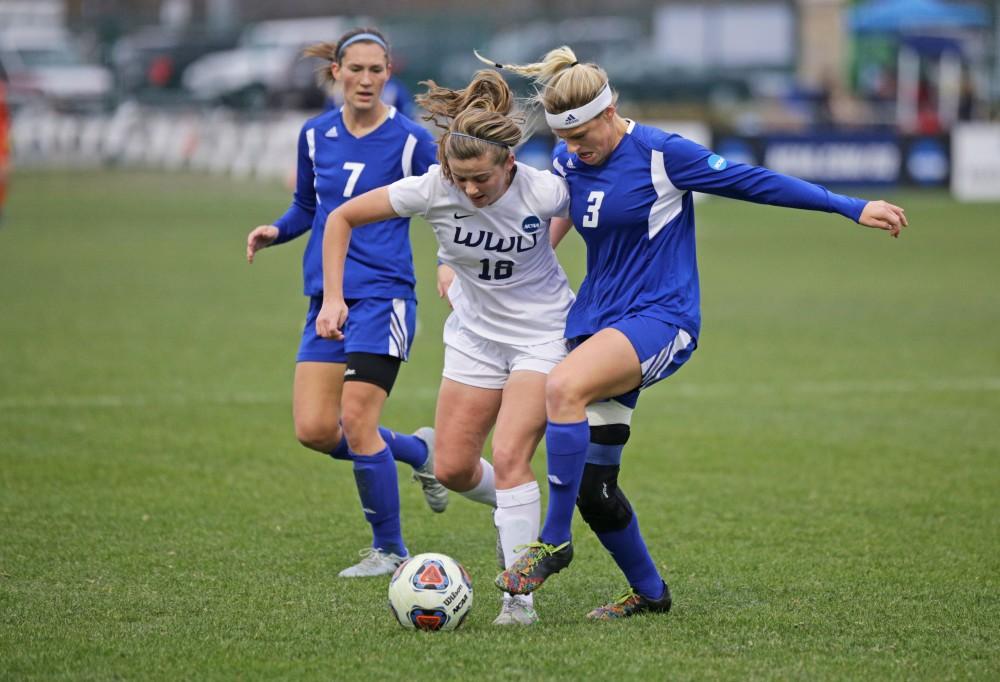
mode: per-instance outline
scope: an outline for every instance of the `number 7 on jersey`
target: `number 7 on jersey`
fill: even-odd
[[[353,162],[345,162],[342,167],[351,173],[347,181],[342,195],[346,198],[352,197],[358,178],[365,167],[365,163]]]

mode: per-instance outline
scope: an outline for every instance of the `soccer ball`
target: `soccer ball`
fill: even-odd
[[[409,558],[396,569],[388,588],[389,607],[398,622],[405,628],[431,631],[456,629],[463,623],[471,608],[473,600],[473,591],[471,578],[463,566],[447,555],[436,553],[424,553]]]

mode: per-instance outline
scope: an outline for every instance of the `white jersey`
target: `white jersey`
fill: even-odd
[[[388,186],[389,198],[395,213],[405,217],[422,216],[430,223],[440,246],[437,258],[455,270],[456,278],[448,294],[455,313],[466,328],[484,338],[503,343],[521,345],[541,344],[563,337],[566,318],[575,296],[549,242],[550,218],[567,216],[569,197],[566,181],[556,175],[518,163],[511,185],[495,203],[482,208],[474,208],[465,195],[442,176],[440,165],[434,165],[422,176],[401,179]]]

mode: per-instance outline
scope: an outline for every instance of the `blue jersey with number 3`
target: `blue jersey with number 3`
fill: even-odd
[[[304,294],[313,296],[323,292],[322,245],[326,219],[330,212],[351,198],[411,175],[422,175],[436,160],[436,148],[432,136],[423,128],[390,108],[389,117],[375,130],[360,138],[354,137],[345,126],[340,109],[325,112],[307,121],[299,134],[296,188],[292,204],[286,213],[274,223],[280,229],[276,244],[291,240],[312,229],[303,257]],[[353,229],[345,266],[344,298],[414,298],[414,276],[407,218],[397,218]]]
[[[625,136],[603,164],[592,166],[585,164],[560,141],[553,152],[553,167],[567,180],[570,191],[570,217],[587,245],[587,273],[567,320],[566,338],[589,335],[634,314],[654,317],[684,329],[696,338],[700,330],[700,296],[695,247],[695,224],[691,190],[761,203],[839,213],[857,221],[866,201],[835,194],[823,187],[755,166],[730,162],[688,139],[630,121]]]

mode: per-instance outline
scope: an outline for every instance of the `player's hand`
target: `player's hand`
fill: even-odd
[[[898,237],[903,227],[908,226],[908,221],[902,208],[881,200],[867,202],[858,221],[861,225],[889,231],[892,237]]]
[[[348,307],[343,299],[324,299],[322,306],[316,320],[316,332],[319,337],[336,340],[344,340],[344,335],[342,330],[348,315]]]
[[[273,225],[260,225],[250,232],[247,238],[247,246],[246,255],[248,263],[253,263],[255,253],[273,243],[277,238],[279,234],[278,228]]]
[[[450,299],[448,297],[448,292],[455,277],[455,272],[450,266],[443,264],[439,264],[437,268],[437,290],[439,297],[445,299],[449,306],[452,306]]]

